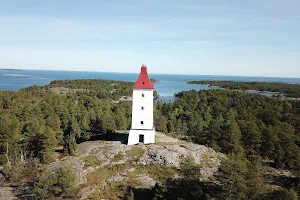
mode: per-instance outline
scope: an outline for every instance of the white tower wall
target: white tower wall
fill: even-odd
[[[151,89],[133,89],[133,94],[132,115],[132,129],[153,129],[153,90]]]
[[[155,132],[153,120],[153,89],[133,89],[132,112],[132,124],[128,140],[128,145],[132,145],[141,142],[141,138],[142,139],[144,144],[154,143],[155,141]]]

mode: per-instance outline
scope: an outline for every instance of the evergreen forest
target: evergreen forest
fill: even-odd
[[[248,94],[236,91],[224,90],[193,90],[177,93],[175,102],[168,103],[159,101],[155,102],[154,116],[156,130],[189,141],[211,147],[215,150],[226,154],[216,177],[216,184],[208,187],[203,183],[198,182],[194,167],[187,164],[181,169],[186,178],[182,183],[158,185],[150,191],[153,199],[297,199],[300,195],[300,101],[281,100],[256,94]],[[27,87],[16,92],[10,91],[0,91],[0,165],[4,166],[3,172],[9,181],[17,181],[27,176],[34,176],[30,168],[36,165],[44,165],[55,161],[55,150],[60,146],[65,155],[75,155],[77,150],[77,144],[98,136],[108,137],[114,134],[116,130],[129,130],[131,123],[131,101],[117,101],[123,96],[131,96],[133,82],[97,80],[81,80],[66,80],[52,81],[49,85]],[[222,85],[218,81],[208,83],[231,89],[251,89],[283,92],[294,97],[299,97],[300,88],[295,86],[287,87],[279,83],[261,84],[263,87],[254,86],[250,87],[248,83],[242,83],[238,86],[230,86],[229,82]],[[287,180],[281,181],[277,189],[268,188],[261,169],[264,165],[280,170],[289,170],[294,176]],[[155,91],[154,98],[159,95]],[[182,192],[178,195],[179,188]]]

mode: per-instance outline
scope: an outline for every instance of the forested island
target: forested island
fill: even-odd
[[[250,90],[261,91],[274,92],[283,94],[288,97],[300,98],[300,85],[298,84],[292,84],[276,82],[239,82],[231,81],[211,80],[204,80],[202,81],[190,81],[186,83],[189,84],[203,84],[216,87],[219,87],[232,90],[244,90],[242,91]]]
[[[138,165],[136,170],[151,172],[161,182],[153,187],[142,191],[145,195],[145,199],[259,199],[263,200],[272,199],[297,199],[300,194],[300,101],[279,100],[256,94],[247,94],[235,91],[223,90],[197,90],[179,92],[174,103],[155,102],[154,117],[156,130],[180,139],[197,144],[210,147],[215,151],[223,154],[217,173],[209,180],[199,181],[199,171],[204,167],[209,167],[209,163],[205,165],[196,164],[194,160],[186,159],[179,168],[165,168],[156,165],[146,168]],[[121,96],[131,96],[133,82],[97,80],[63,80],[61,81],[52,81],[49,85],[29,87],[16,92],[8,91],[0,91],[0,165],[2,165],[1,176],[5,178],[5,184],[20,185],[26,182],[28,188],[25,196],[37,199],[46,199],[63,198],[76,199],[80,188],[75,183],[74,173],[72,167],[64,165],[56,169],[56,173],[51,173],[48,168],[53,162],[71,158],[72,160],[81,159],[82,155],[78,153],[78,145],[94,138],[102,138],[96,145],[106,144],[106,138],[113,138],[117,130],[130,130],[131,116],[131,101],[114,102]],[[132,187],[136,182],[125,182],[129,185],[117,185],[113,182],[107,182],[105,187],[109,193],[117,194],[114,199],[133,199],[141,191]],[[100,183],[95,177],[104,178],[110,174],[118,172],[125,168],[124,164],[110,167],[100,172],[88,177],[87,186],[100,187]],[[142,155],[144,150],[138,147],[133,151],[129,151],[125,154],[133,158],[132,162],[136,163],[137,155]],[[82,159],[91,166],[103,165],[93,157],[83,157]],[[282,87],[282,92],[296,96],[298,90],[289,90]],[[191,151],[193,147],[185,147],[186,143],[181,142],[176,145]],[[118,154],[112,158],[115,162],[123,160],[123,156]],[[169,179],[174,173],[178,173],[182,179]],[[97,195],[90,199],[99,199],[103,193]],[[167,141],[160,141],[164,147],[168,146]],[[67,92],[61,92],[60,88],[68,88]],[[209,159],[209,155],[202,159]],[[135,175],[130,171],[130,176]]]
[[[71,92],[75,90],[79,90],[85,92],[90,96],[94,96],[101,99],[102,98],[109,98],[115,100],[119,100],[119,98],[123,96],[127,96],[128,97],[132,95],[132,87],[134,83],[133,82],[117,81],[106,80],[96,79],[79,79],[77,80],[59,80],[51,81],[50,84],[45,86],[46,91],[47,90],[51,90],[60,93],[60,92],[62,88],[65,88],[74,89],[69,92]],[[154,98],[160,97],[159,96],[159,95],[155,89],[154,91]],[[62,93],[66,93],[63,90]]]

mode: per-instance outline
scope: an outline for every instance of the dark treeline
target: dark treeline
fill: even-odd
[[[283,93],[288,97],[292,97],[296,98],[300,97],[300,85],[298,84],[292,84],[276,82],[245,82],[225,81],[216,81],[205,80],[201,81],[190,81],[186,83],[191,84],[208,84],[211,86],[216,86],[228,89],[247,90],[267,91],[272,92],[276,92]]]

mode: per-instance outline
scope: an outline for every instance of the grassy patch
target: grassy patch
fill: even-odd
[[[115,155],[113,159],[112,160],[113,162],[117,162],[124,159],[124,154],[120,153],[116,155]]]
[[[141,185],[140,181],[138,179],[130,177],[126,182],[127,186],[136,187]]]
[[[84,166],[83,168],[85,169],[89,167],[94,167],[102,164],[103,162],[96,159],[95,158],[94,156],[90,155],[89,156],[82,158],[83,163],[84,161]]]
[[[102,144],[107,144],[108,142],[104,140],[100,140],[99,143]]]
[[[175,169],[159,165],[136,166],[134,172],[129,172],[125,181],[119,182],[108,182],[106,180],[120,172],[133,167],[129,164],[119,164],[121,165],[116,165],[106,168],[102,168],[94,171],[87,175],[87,181],[88,185],[95,184],[99,187],[98,192],[91,195],[88,199],[123,199],[126,193],[128,186],[135,187],[139,186],[140,184],[139,180],[137,179],[138,175],[143,174],[147,174],[154,179],[158,181],[162,182],[166,180],[175,176],[177,171]],[[101,181],[104,181],[108,184],[102,188],[100,186]]]
[[[99,187],[98,191],[100,192],[97,192],[91,195],[88,199],[114,199],[118,200],[123,198],[125,196],[126,192],[127,186],[138,186],[139,184],[138,180],[137,180],[133,178],[129,178],[128,180],[120,182],[108,182],[107,179],[126,169],[133,167],[127,164],[121,164],[119,165],[114,165],[110,167],[106,168],[102,168],[94,171],[88,174],[87,177],[87,183],[90,185],[95,184]],[[105,181],[107,184],[104,188],[100,188],[100,185],[101,181]]]
[[[174,145],[178,143],[167,142],[163,142],[159,141],[154,143],[157,145]]]
[[[201,163],[197,166],[202,167],[208,167],[210,168],[215,166],[216,164],[216,160],[215,162],[216,156],[211,153],[213,152],[207,151],[206,152],[202,154]]]
[[[105,199],[116,200],[123,199],[126,193],[126,187],[123,186],[119,183],[110,182],[101,190],[89,196],[88,199],[93,200]]]
[[[172,168],[159,165],[148,165],[144,166],[140,165],[136,167],[134,171],[129,173],[128,176],[131,177],[136,177],[141,174],[147,174],[151,177],[157,181],[162,182],[168,179],[168,178],[172,178],[175,177],[177,170]]]
[[[119,164],[121,165],[116,165],[109,167],[105,168],[101,168],[96,170],[92,172],[87,175],[87,180],[88,184],[94,184],[98,185],[102,180],[105,180],[116,174],[121,171],[126,169],[130,167],[126,164]]]
[[[133,146],[133,147],[125,152],[127,156],[133,159],[137,159],[141,157],[145,152],[145,151],[146,150],[141,147],[137,146]]]

